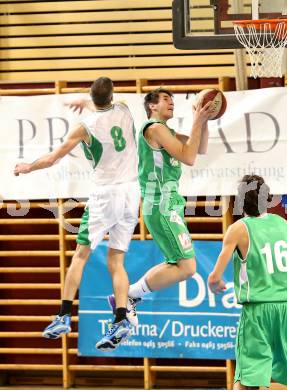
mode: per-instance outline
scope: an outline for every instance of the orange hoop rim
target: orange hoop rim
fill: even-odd
[[[287,24],[287,20],[286,18],[282,19],[284,18],[280,19],[269,19],[251,20],[253,19],[247,20],[235,20],[234,19],[233,24],[237,26],[246,27],[253,24],[256,29],[259,29],[260,26],[266,24],[270,24],[274,29],[279,23],[283,23]]]

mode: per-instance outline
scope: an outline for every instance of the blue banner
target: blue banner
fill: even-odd
[[[153,357],[160,358],[234,359],[234,351],[237,325],[240,313],[240,306],[236,303],[233,280],[231,262],[225,273],[226,290],[223,294],[215,295],[208,289],[207,278],[215,263],[222,246],[222,241],[194,241],[197,263],[197,273],[189,280],[145,296],[142,302],[138,304],[137,309],[139,320],[139,326],[133,329],[130,337],[126,340],[114,351],[104,352],[98,351],[95,347],[96,342],[105,334],[113,317],[107,301],[107,296],[112,293],[111,279],[106,266],[107,243],[105,240],[91,256],[85,268],[80,289],[79,326],[79,354],[83,356]],[[145,272],[153,266],[163,261],[163,255],[153,241],[132,241],[125,262],[131,284],[138,280]]]

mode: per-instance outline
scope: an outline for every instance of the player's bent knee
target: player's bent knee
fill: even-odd
[[[182,280],[185,280],[193,276],[196,272],[196,262],[194,258],[190,258],[192,259],[182,259],[180,262],[180,267],[181,267],[183,271],[183,275],[184,279]]]

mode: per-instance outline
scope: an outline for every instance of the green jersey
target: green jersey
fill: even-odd
[[[150,146],[144,136],[144,132],[152,123],[162,123],[170,130],[171,134],[175,134],[175,131],[167,126],[165,122],[155,119],[150,119],[143,124],[139,136],[138,148],[139,158],[139,180],[143,199],[144,198],[151,198],[155,200],[160,199],[162,195],[177,192],[178,188],[178,184],[181,174],[181,164],[177,159],[173,157],[163,148],[154,148]]]
[[[278,215],[270,214],[265,214],[259,217],[246,217],[240,220],[245,224],[249,237],[249,245],[248,252],[245,259],[243,259],[238,249],[234,252],[234,280],[236,296],[239,303],[243,303],[253,302],[257,303],[270,302],[287,302],[287,224],[285,220]]]

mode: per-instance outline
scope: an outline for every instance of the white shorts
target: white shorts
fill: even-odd
[[[76,243],[88,246],[93,250],[102,240],[107,233],[109,233],[109,247],[126,252],[133,235],[134,229],[138,222],[138,218],[140,197],[140,191],[138,181],[126,183],[102,186],[91,194],[82,217]]]

